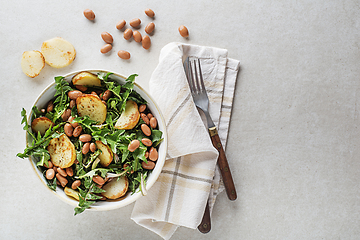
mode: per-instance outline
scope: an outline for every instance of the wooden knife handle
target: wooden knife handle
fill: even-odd
[[[202,233],[208,233],[211,229],[211,224],[210,211],[208,201],[207,203],[203,217],[201,222],[199,226],[198,225],[198,230]]]
[[[231,200],[235,200],[237,197],[237,195],[234,183],[232,177],[227,159],[217,131],[216,127],[214,127],[209,129],[209,131],[211,138],[213,146],[219,151],[219,155],[217,163],[220,169],[221,174],[228,198]]]

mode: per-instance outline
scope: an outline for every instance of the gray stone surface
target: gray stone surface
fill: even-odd
[[[42,185],[27,161],[15,157],[25,146],[25,136],[20,123],[20,113],[22,106],[29,111],[37,95],[59,75],[82,69],[106,69],[126,75],[139,73],[138,81],[146,90],[152,72],[156,66],[161,48],[168,43],[176,41],[229,49],[229,57],[241,60],[241,66],[236,91],[227,149],[227,154],[238,192],[238,200],[229,202],[224,191],[218,198],[212,216],[212,231],[204,236],[196,230],[179,228],[171,239],[360,239],[360,233],[360,149],[359,121],[360,67],[360,2],[350,0],[340,1],[264,1],[203,1],[89,1],[0,1],[0,34],[1,104],[0,111],[1,127],[0,210],[0,230],[2,239],[160,239],[157,235],[135,224],[130,218],[133,205],[109,212],[86,212],[74,218],[73,208],[57,198]],[[20,67],[21,53],[27,50],[40,50],[43,41],[57,36],[63,37],[74,45],[77,51],[76,60],[66,68],[56,69],[46,66],[37,78],[31,79],[23,74]],[[146,50],[134,41],[124,41],[122,33],[114,27],[121,18],[128,21],[136,17],[143,19],[142,32],[148,22],[153,21],[156,26],[150,50]],[[114,37],[113,52],[103,56],[99,50],[104,44],[100,36],[103,31],[109,31]],[[87,8],[93,9],[96,15],[96,22],[89,22],[81,12]],[[191,36],[187,40],[180,36],[177,29],[181,25],[187,25]],[[132,56],[130,61],[121,60],[116,53],[120,49],[128,50]],[[144,13],[145,8],[152,8],[156,15],[152,21]]]

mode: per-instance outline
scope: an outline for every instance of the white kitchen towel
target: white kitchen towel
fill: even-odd
[[[227,57],[227,50],[223,49],[176,43],[170,43],[161,50],[158,65],[150,78],[150,93],[160,107],[165,119],[168,135],[168,154],[162,171],[157,181],[146,195],[136,201],[131,218],[140,225],[156,233],[165,239],[169,239],[179,226],[195,229],[201,222],[207,201],[209,201],[211,211],[217,194],[223,190],[220,173],[216,165],[218,153],[211,143],[204,116],[196,107],[191,96],[183,66],[183,61],[187,56],[200,59],[203,77],[210,102],[209,108],[210,114],[218,130],[221,141],[225,148],[235,87],[240,62]]]

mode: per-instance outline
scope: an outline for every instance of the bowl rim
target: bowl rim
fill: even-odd
[[[162,159],[158,159],[155,168],[149,175],[146,182],[146,190],[149,191],[151,187],[155,184],[161,172],[165,162],[167,153],[168,145],[168,138],[166,124],[162,113],[159,107],[151,95],[138,84],[134,81],[134,88],[138,88],[150,100],[156,109],[157,113],[157,117],[158,125],[164,126],[161,130],[163,140],[160,145],[163,150]],[[137,192],[133,193],[131,198],[126,197],[132,193],[127,193],[124,198],[120,198],[116,200],[110,200],[98,202],[96,203],[105,203],[103,204],[94,204],[89,207],[86,211],[105,211],[122,208],[134,202],[142,196],[143,196],[137,187]],[[34,171],[40,180],[49,191],[50,191],[57,197],[68,204],[74,206],[78,206],[78,201],[69,197],[64,193],[63,189],[57,186],[56,191],[51,190],[47,185],[45,181],[44,177],[40,172],[35,163],[32,159],[34,157],[29,156],[28,160]],[[81,72],[99,73],[100,72],[109,73],[109,72],[125,81],[127,78],[121,74],[116,72],[103,69],[85,69],[74,71],[61,76],[66,79],[77,74]],[[32,114],[32,107],[37,105],[42,96],[53,87],[56,85],[55,81],[44,88],[31,106],[31,110],[27,117],[27,121],[30,122]],[[30,145],[29,144],[29,135],[26,131],[26,146]],[[106,202],[117,202],[120,204],[115,204],[107,205]],[[150,178],[152,175],[155,169],[157,170],[154,177]],[[61,190],[63,194],[59,194],[57,190]]]

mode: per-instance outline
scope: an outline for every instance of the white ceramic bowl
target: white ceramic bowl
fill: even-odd
[[[163,134],[162,136],[164,139],[159,146],[158,153],[159,154],[156,166],[148,176],[146,183],[146,189],[148,192],[156,181],[163,167],[167,151],[167,135],[165,121],[158,106],[149,94],[136,83],[134,85],[134,90],[138,93],[148,102],[148,106],[153,115],[157,118],[159,130],[161,130]],[[121,208],[135,201],[143,195],[138,189],[134,194],[129,193],[125,197],[115,200],[99,201],[91,206],[88,210],[103,211]],[[48,188],[46,181],[43,175],[36,166],[36,163],[32,157],[30,157],[30,162],[35,172],[46,188],[62,200],[67,203],[76,207],[79,203],[72,198],[68,197],[61,188],[57,187],[56,191],[53,191]],[[33,105],[37,105],[39,109],[44,108],[50,99],[52,99],[55,93],[55,82],[47,87],[38,97]],[[65,79],[70,82],[73,76],[82,71],[86,71],[94,73],[103,72],[110,72],[103,70],[83,70],[64,75]],[[125,84],[125,77],[119,74],[112,72],[111,78],[121,84]],[[27,133],[27,145],[31,140],[29,135]],[[30,118],[33,112],[30,112],[28,116],[29,117],[28,121],[31,122]]]

